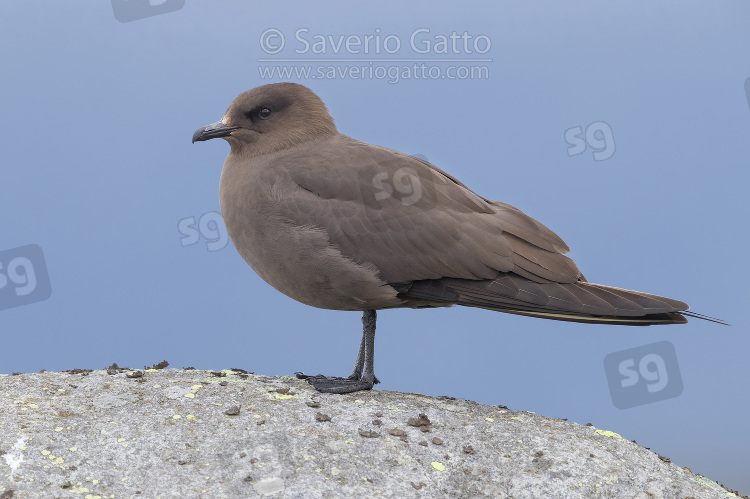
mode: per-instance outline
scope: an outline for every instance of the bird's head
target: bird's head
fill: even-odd
[[[294,146],[308,141],[338,134],[336,126],[325,105],[317,95],[303,85],[285,82],[265,85],[246,91],[235,98],[220,121],[198,129],[193,136],[192,142],[209,140],[215,138],[223,138],[229,142],[233,154],[256,156],[269,153]]]

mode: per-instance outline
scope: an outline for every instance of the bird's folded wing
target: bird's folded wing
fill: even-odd
[[[548,228],[510,205],[482,198],[446,173],[423,160],[392,150],[364,143],[342,135],[296,152],[292,151],[273,160],[266,174],[274,176],[274,202],[278,204],[278,213],[292,224],[320,228],[326,232],[331,243],[345,256],[356,262],[375,266],[385,282],[400,282],[447,277],[470,279],[493,279],[501,272],[513,272],[538,282],[575,282],[583,279],[573,260],[563,255],[568,249],[564,242]]]

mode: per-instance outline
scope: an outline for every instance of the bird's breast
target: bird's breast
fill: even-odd
[[[231,240],[242,257],[262,279],[275,288],[293,299],[315,307],[340,310],[359,310],[389,308],[401,304],[395,290],[380,279],[375,268],[351,261],[332,245],[326,231],[320,227],[300,224],[295,221],[294,211],[288,208],[294,204],[293,196],[298,195],[298,189],[282,175],[260,169],[237,169],[231,164],[225,164],[220,181],[220,200],[222,216]]]

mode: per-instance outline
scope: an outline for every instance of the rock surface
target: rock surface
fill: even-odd
[[[723,498],[736,496],[712,481],[676,465],[614,433],[530,413],[459,400],[376,390],[349,395],[319,394],[301,380],[250,375],[238,371],[160,370],[134,371],[113,368],[109,370],[0,376],[0,499],[50,497],[114,498],[277,497],[301,498],[376,497],[621,498],[638,499],[675,498]]]

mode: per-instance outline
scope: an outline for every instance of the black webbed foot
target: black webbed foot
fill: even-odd
[[[352,376],[347,378],[319,375],[307,375],[300,372],[294,373],[298,379],[303,379],[312,385],[318,391],[324,393],[331,393],[342,394],[365,390],[371,390],[375,384],[380,382],[374,375],[370,380],[366,375],[359,379],[357,379]]]

